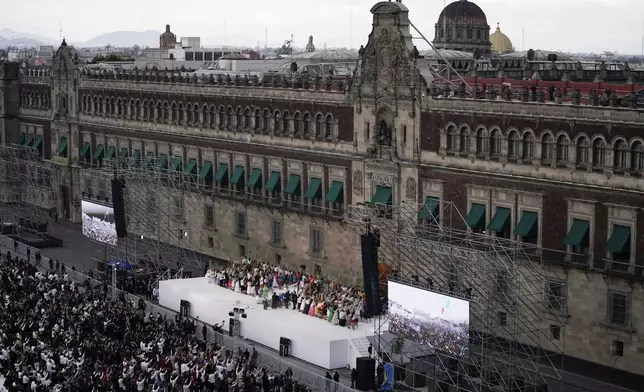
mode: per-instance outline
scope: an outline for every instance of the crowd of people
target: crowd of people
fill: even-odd
[[[115,224],[84,213],[82,215],[82,234],[90,239],[111,245],[116,246],[118,241]]]
[[[292,271],[278,265],[273,265],[245,258],[219,270],[212,268],[206,271],[206,276],[210,282],[235,291],[256,297],[260,301],[270,301],[278,306],[286,307],[310,316],[317,317],[342,327],[356,328],[359,320],[368,318],[364,293],[359,289],[342,285],[332,280],[325,280],[315,274],[307,273],[304,266],[298,271]]]
[[[83,392],[106,391],[142,391],[165,392],[172,391],[193,392],[197,391],[240,392],[306,392],[307,388],[293,379],[292,371],[274,374],[258,365],[258,352],[238,349],[228,350],[215,343],[196,338],[197,327],[194,321],[176,316],[174,320],[146,312],[146,304],[142,299],[137,305],[122,295],[117,299],[110,297],[107,284],[93,286],[88,280],[80,284],[71,280],[59,263],[38,268],[39,260],[33,263],[7,252],[0,260],[0,324],[0,392],[27,391]],[[203,338],[208,337],[204,325]]]

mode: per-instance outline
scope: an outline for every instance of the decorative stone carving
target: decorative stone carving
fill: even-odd
[[[353,192],[356,196],[361,196],[363,192],[363,175],[361,171],[360,170],[356,170],[353,174],[353,178],[352,182]]]
[[[414,178],[410,177],[409,177],[406,182],[405,194],[407,199],[413,199],[415,200],[417,196],[416,187],[416,182]]]

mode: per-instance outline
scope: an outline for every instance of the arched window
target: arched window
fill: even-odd
[[[242,108],[238,108],[236,112],[236,124],[235,124],[237,129],[241,129],[245,126],[244,117],[244,112]]]
[[[481,128],[477,130],[476,137],[476,152],[477,156],[484,156],[488,151],[487,135],[485,129]]]
[[[281,125],[282,125],[281,121],[280,112],[279,111],[275,111],[273,119],[274,121],[274,132],[281,132]]]
[[[541,159],[545,161],[552,161],[555,157],[554,144],[554,140],[552,134],[546,133],[542,138],[541,142],[542,146]]]
[[[112,98],[110,100],[110,111],[109,111],[112,116],[115,116],[116,114],[116,107],[115,100],[116,99]]]
[[[289,124],[291,119],[290,113],[288,111],[284,111],[282,114],[282,131],[285,132],[290,132],[290,128]]]
[[[214,128],[216,124],[216,120],[217,112],[216,107],[213,105],[211,105],[208,111],[209,117],[209,123],[208,125],[212,128]]]
[[[135,118],[138,119],[136,120],[141,119],[141,101],[139,100],[138,99],[135,103]]]
[[[581,137],[577,139],[576,148],[576,161],[577,165],[581,166],[585,166],[589,164],[589,140],[585,137]]]
[[[102,97],[99,97],[98,100],[98,112],[100,115],[104,115],[105,114],[104,107],[104,101]]]
[[[316,125],[315,134],[318,139],[322,137],[322,128],[324,120],[322,115],[320,114],[318,114],[316,118]]]
[[[310,135],[310,131],[311,117],[309,113],[308,112],[304,114],[303,123],[303,136],[305,137],[309,137]]]
[[[301,136],[302,128],[302,115],[298,112],[296,112],[294,118],[294,136],[298,137]]]
[[[264,113],[264,117],[263,128],[264,132],[269,132],[270,130],[271,118],[271,114],[269,110],[265,110]]]
[[[517,131],[514,130],[509,133],[508,138],[508,158],[515,159],[518,157],[520,142],[520,140],[519,135]]]
[[[618,170],[623,170],[627,163],[627,150],[626,143],[622,140],[618,140],[614,145],[614,168]]]
[[[501,152],[501,133],[498,129],[494,129],[490,135],[490,156],[494,158],[498,158],[500,156]]]
[[[251,127],[251,115],[252,117],[251,110],[248,108],[246,108],[244,114],[244,128],[246,129],[250,129]]]
[[[638,142],[633,143],[631,150],[631,171],[640,173],[644,171],[644,146],[641,142],[637,141]]]
[[[535,151],[535,142],[533,134],[531,132],[527,132],[523,135],[522,142],[522,160],[530,160],[534,159]]]
[[[178,113],[177,123],[182,124],[184,123],[185,119],[185,108],[182,102],[181,101],[178,105],[177,111]]]
[[[568,138],[564,135],[560,135],[556,141],[556,159],[557,163],[567,163],[568,159]]]
[[[223,106],[219,109],[218,123],[220,128],[222,128],[224,127],[226,123],[225,118],[225,110]]]
[[[606,144],[601,138],[597,138],[593,143],[592,148],[592,161],[593,167],[603,167],[605,164],[605,156]]]
[[[459,148],[461,153],[465,154],[469,153],[470,145],[470,134],[469,130],[465,127],[461,127],[459,135],[460,139],[460,143]]]
[[[171,121],[173,122],[177,122],[178,116],[178,108],[176,103],[172,103],[171,106]]]
[[[144,100],[142,105],[143,115],[143,120],[145,121],[149,121],[150,119],[150,113],[149,102],[146,100]]]
[[[163,119],[166,123],[167,122],[170,120],[170,107],[168,102],[164,102]]]
[[[253,127],[256,131],[260,129],[261,121],[261,111],[258,109],[256,109],[254,115],[254,121],[255,119],[254,127]]]
[[[332,138],[333,134],[333,118],[331,115],[327,115],[325,123],[325,139],[329,140]]]
[[[116,108],[115,106],[116,112],[116,116],[119,117],[123,116],[124,112],[123,114],[122,108],[124,107],[123,103],[124,102],[119,99],[116,102]]]
[[[84,96],[82,98],[82,105],[81,112],[84,114],[86,114],[87,110],[87,98],[88,97]]]
[[[194,121],[194,117],[193,106],[190,104],[189,103],[186,107],[186,121],[188,124],[192,124]]]
[[[227,112],[226,124],[229,128],[233,126],[234,124],[234,120],[235,114],[232,108],[233,107],[228,107]]]
[[[446,148],[448,152],[456,152],[457,150],[457,131],[455,127],[454,126],[450,126],[447,130],[446,136]]]

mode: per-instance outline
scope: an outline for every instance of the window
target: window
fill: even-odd
[[[239,236],[246,236],[246,213],[244,212],[236,212],[235,215],[235,234]]]
[[[240,244],[238,250],[239,248],[239,257],[246,257],[246,248],[245,246]]]
[[[552,338],[552,339],[557,340],[561,339],[560,338],[561,331],[559,326],[557,325],[550,325],[549,328],[550,334]]]
[[[447,151],[451,152],[455,152],[457,148],[457,132],[455,127],[449,127],[447,133]]]
[[[214,246],[214,238],[210,236],[208,236],[207,239],[207,244],[208,248],[213,248]]]
[[[279,246],[281,246],[283,237],[282,232],[282,222],[277,220],[272,221],[271,234],[271,244]]]
[[[629,298],[628,294],[621,292],[610,291],[608,298],[608,319],[609,323],[619,326],[627,326],[629,323]]]
[[[476,134],[476,153],[478,157],[484,156],[487,152],[488,148],[486,147],[488,146],[487,139],[486,131],[483,129],[479,129]]]
[[[592,163],[593,167],[600,168],[604,167],[605,161],[605,151],[606,147],[605,142],[601,139],[597,139],[593,142],[592,149]]]
[[[636,142],[632,144],[631,153],[631,171],[641,173],[644,169],[644,145],[640,142]]]
[[[497,160],[500,155],[501,151],[501,134],[499,130],[495,130],[491,132],[490,141],[490,156],[493,158],[497,158]]]
[[[578,139],[576,147],[576,161],[577,165],[584,167],[589,164],[589,143],[587,138],[583,137]]]
[[[534,157],[535,148],[534,137],[531,133],[527,132],[523,137],[522,142],[522,160],[532,160]]]
[[[627,163],[627,151],[626,144],[623,140],[619,140],[615,143],[614,154],[614,169],[619,170],[623,170]]]
[[[210,227],[214,226],[214,219],[213,206],[209,205],[205,205],[204,208],[204,223],[206,227]]]
[[[498,317],[498,321],[500,326],[506,326],[507,324],[507,313],[503,312],[498,312],[497,317]]]
[[[310,233],[310,253],[314,255],[321,256],[323,251],[323,239],[321,230],[317,228],[311,228]]]
[[[543,136],[542,141],[542,154],[541,159],[545,161],[552,161],[555,157],[554,144],[554,140],[552,135],[551,134],[547,134]]]
[[[624,353],[624,342],[617,340],[613,340],[612,347],[612,355],[615,357],[623,357]]]
[[[518,155],[520,142],[518,132],[514,131],[512,131],[509,136],[508,141],[508,158],[512,159],[516,159]]]
[[[403,126],[402,137],[403,135],[403,140],[402,142],[404,146],[407,142],[407,127],[405,126]]]
[[[470,142],[470,134],[468,129],[464,127],[462,129],[461,127],[459,138],[460,136],[460,144],[459,148],[461,153],[467,153],[469,152]]]
[[[556,159],[557,163],[565,164],[568,160],[568,140],[566,136],[562,135],[557,138],[556,147]]]
[[[546,290],[545,295],[546,305],[548,309],[556,311],[561,311],[565,312],[566,308],[566,287],[564,283],[556,281],[546,281]]]
[[[510,281],[510,277],[507,272],[502,272],[497,274],[496,281],[496,291],[497,295],[503,297],[509,294],[510,290],[509,285]]]
[[[365,122],[365,133],[364,131],[365,136],[365,140],[370,140],[370,124],[369,122]]]

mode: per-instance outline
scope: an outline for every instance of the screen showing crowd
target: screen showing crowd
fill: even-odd
[[[117,235],[114,217],[114,211],[112,207],[102,205],[86,201],[82,201],[82,234],[90,239],[111,245],[117,245],[118,240]]]
[[[440,351],[456,356],[464,355],[467,351],[469,339],[469,302],[464,300],[395,282],[388,281],[388,305],[390,320],[389,329],[391,333],[422,345],[426,345]]]

